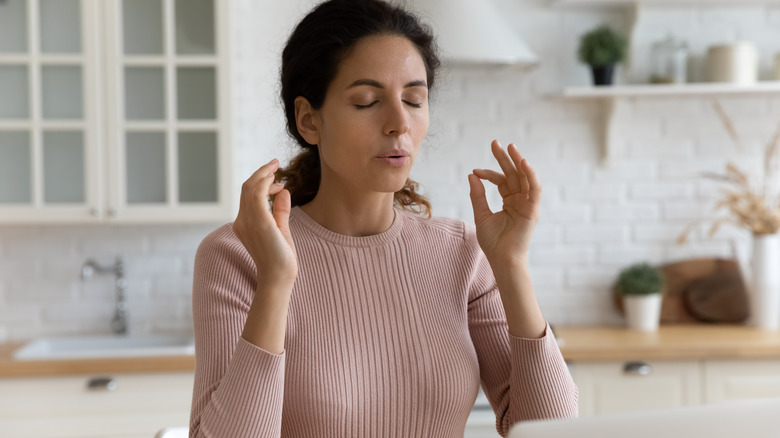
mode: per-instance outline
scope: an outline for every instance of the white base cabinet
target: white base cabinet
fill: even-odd
[[[0,379],[0,436],[18,438],[113,438],[152,438],[159,429],[175,426],[186,426],[189,421],[194,375],[191,371],[173,373],[92,375],[57,377],[13,378]],[[115,385],[112,390],[106,387]]]
[[[742,399],[772,397],[780,397],[780,360],[743,360],[735,361],[704,360],[698,361],[664,362],[586,362],[569,364],[572,375],[579,389],[579,407],[581,416],[654,409],[661,409]]]
[[[708,402],[716,402],[754,398],[780,397],[780,360],[758,360],[749,362],[743,361],[729,361],[707,362],[703,363],[704,375],[704,393]]]

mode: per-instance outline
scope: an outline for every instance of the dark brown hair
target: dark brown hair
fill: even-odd
[[[307,204],[314,198],[319,188],[321,174],[319,154],[316,146],[306,142],[297,130],[294,100],[299,96],[305,97],[314,109],[322,108],[328,87],[337,74],[339,64],[361,38],[377,35],[396,35],[404,37],[413,43],[424,61],[428,89],[432,90],[440,63],[434,38],[430,28],[422,24],[410,12],[381,0],[330,0],[318,5],[296,26],[287,42],[282,55],[281,80],[281,97],[285,112],[288,133],[294,138],[303,151],[293,159],[288,167],[277,171],[275,180],[285,182],[285,187],[290,191],[292,206]],[[394,201],[400,207],[413,212],[430,215],[431,206],[428,200],[417,192],[418,184],[408,178],[404,187],[394,194]]]

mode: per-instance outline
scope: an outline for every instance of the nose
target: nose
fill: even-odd
[[[401,135],[407,133],[410,129],[410,118],[407,110],[404,106],[404,104],[400,99],[394,104],[388,106],[385,123],[383,130],[385,135]]]

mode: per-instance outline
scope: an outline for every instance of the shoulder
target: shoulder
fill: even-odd
[[[202,240],[198,248],[196,256],[196,264],[202,268],[218,266],[223,269],[227,266],[253,267],[254,263],[246,249],[233,231],[232,223],[228,223],[211,232]]]
[[[197,251],[239,251],[244,248],[243,245],[233,231],[232,223],[227,223],[214,230],[204,237],[199,246]]]
[[[477,252],[481,251],[477,242],[475,227],[461,220],[452,218],[442,217],[427,217],[409,212],[402,212],[405,216],[405,228],[410,232],[425,239],[424,242],[436,245],[454,245],[467,252]]]

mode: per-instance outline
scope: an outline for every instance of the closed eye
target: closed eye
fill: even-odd
[[[355,104],[355,107],[359,109],[366,109],[371,107],[375,105],[378,101],[374,101],[370,103],[365,105]]]
[[[422,104],[410,102],[408,101],[404,101],[406,104],[412,107],[417,108],[421,108],[422,106]]]

